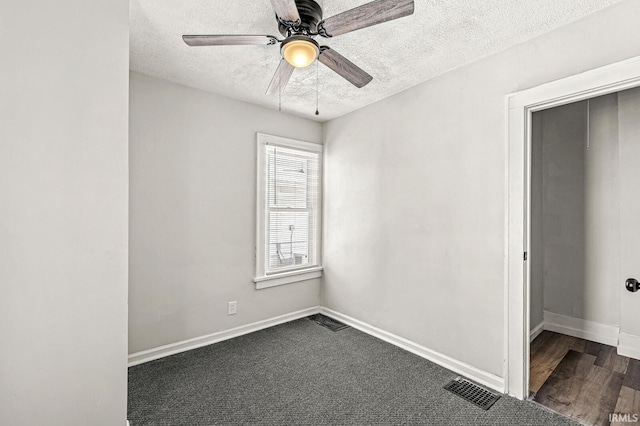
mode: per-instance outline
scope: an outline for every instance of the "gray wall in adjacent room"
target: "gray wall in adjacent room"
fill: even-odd
[[[584,310],[585,270],[585,159],[587,127],[587,101],[542,111],[543,171],[543,219],[542,223],[543,243],[543,268],[544,308],[552,312],[580,318]]]
[[[533,330],[543,322],[544,300],[544,283],[543,278],[544,274],[543,261],[543,187],[543,112],[532,113],[531,138],[531,178],[530,247],[528,255],[528,265],[530,269],[530,329]]]
[[[583,289],[584,293],[582,311],[577,311],[579,318],[608,325],[619,325],[619,299],[618,295],[620,259],[620,225],[619,216],[620,198],[619,194],[618,123],[618,94],[612,94],[589,100],[589,121],[588,148],[585,152],[585,240],[584,253],[585,272]]]
[[[618,325],[619,305],[616,287],[619,283],[619,233],[618,118],[617,93],[534,113],[532,150],[531,275],[531,326],[538,324],[542,310],[575,318],[611,325]]]
[[[640,88],[620,92],[618,96],[619,130],[619,139],[620,199],[620,263],[621,267],[619,280],[616,284],[616,293],[620,298],[620,318],[621,344],[628,345],[635,341],[636,358],[640,358],[640,311],[639,307],[640,293],[631,293],[624,288],[623,284],[627,278],[635,278],[640,280],[640,258],[638,254],[638,237],[640,233],[640,221],[638,217],[640,210],[640,168]],[[631,337],[631,342],[627,342],[627,337]]]

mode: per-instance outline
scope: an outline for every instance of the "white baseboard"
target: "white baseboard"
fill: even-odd
[[[170,344],[131,354],[128,358],[128,365],[133,366],[229,339],[318,313],[322,313],[364,332],[408,351],[464,376],[476,382],[499,392],[503,393],[505,389],[504,379],[491,373],[487,372],[396,335],[383,330],[351,317],[327,308],[317,306],[250,324],[219,332]],[[539,334],[542,330],[541,324],[534,329]]]
[[[541,321],[540,323],[533,328],[530,332],[530,343],[543,331],[544,331],[545,322]]]
[[[616,347],[619,355],[640,360],[640,336],[633,335],[621,332],[618,326],[613,326],[554,313],[548,311],[544,311],[544,321],[536,326],[530,333],[531,341],[543,330],[547,330],[580,338]]]
[[[432,350],[406,339],[383,330],[351,317],[332,310],[327,308],[321,307],[319,312],[326,315],[382,340],[406,350],[466,377],[478,383],[504,394],[505,388],[504,379],[493,374],[489,373],[445,355]]]
[[[620,333],[620,340],[619,344],[617,348],[617,353],[620,355],[635,359],[640,360],[640,336],[633,335],[625,333]]]
[[[607,325],[591,321],[554,313],[548,311],[544,311],[544,330],[552,331],[612,346],[618,346],[619,330],[618,326]]]
[[[315,314],[320,312],[320,307],[316,306],[295,312],[268,319],[223,331],[178,342],[130,354],[128,357],[128,367],[133,366],[168,356],[233,338],[267,328],[280,324]]]

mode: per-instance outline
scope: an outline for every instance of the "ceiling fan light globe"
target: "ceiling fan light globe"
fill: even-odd
[[[303,68],[312,64],[318,56],[319,52],[318,45],[308,40],[293,40],[283,45],[282,50],[282,54],[286,61],[293,66],[299,68]]]

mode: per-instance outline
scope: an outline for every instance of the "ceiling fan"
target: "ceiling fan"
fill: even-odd
[[[410,15],[414,12],[414,0],[376,0],[323,20],[323,10],[315,0],[271,0],[280,33],[286,38],[282,40],[270,35],[182,35],[184,42],[190,46],[255,45],[275,45],[279,43],[282,59],[265,94],[270,95],[283,92],[295,68],[303,68],[313,63],[316,59],[360,89],[373,79],[370,75],[334,50],[327,46],[321,46],[313,38],[317,36],[328,38]]]

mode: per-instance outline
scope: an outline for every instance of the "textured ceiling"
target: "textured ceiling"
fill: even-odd
[[[296,70],[281,98],[282,111],[321,121],[332,119],[394,94],[443,73],[530,39],[615,3],[620,0],[416,0],[414,15],[328,39],[317,38],[321,44],[330,46],[373,76],[373,81],[362,89],[356,88],[322,64]],[[188,47],[181,39],[182,34],[252,34],[281,36],[269,0],[130,0],[130,67],[135,71],[274,109],[279,107],[278,96],[266,97],[265,92],[280,60],[279,46],[236,46]],[[319,0],[325,18],[366,3],[370,0]],[[319,116],[314,115],[316,107],[316,71],[319,75]]]

